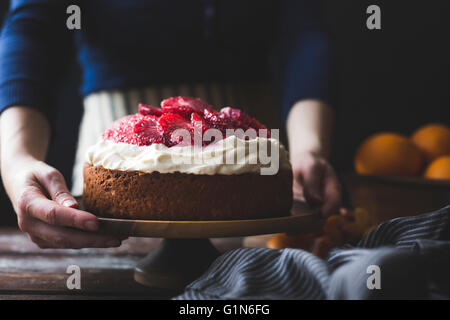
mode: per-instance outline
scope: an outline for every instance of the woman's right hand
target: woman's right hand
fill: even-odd
[[[20,229],[28,234],[31,240],[42,248],[75,248],[98,247],[118,247],[123,239],[97,233],[99,222],[96,216],[90,213],[77,209],[78,204],[67,188],[64,178],[60,172],[54,168],[39,160],[44,158],[48,141],[49,130],[47,121],[38,111],[23,107],[13,107],[3,112],[1,119],[1,169],[3,183],[16,212]]]
[[[8,185],[8,189],[13,188],[14,198],[12,199],[13,206],[17,214],[19,228],[28,234],[31,240],[41,248],[72,248],[76,249],[90,247],[116,247],[121,245],[121,239],[94,233],[98,228],[98,218],[92,214],[76,209],[78,204],[68,190],[62,173],[41,161],[20,162],[20,168],[10,168],[11,172],[16,172],[13,176],[13,181],[9,181],[8,173],[4,183]]]

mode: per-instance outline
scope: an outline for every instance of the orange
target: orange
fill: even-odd
[[[418,148],[422,150],[428,163],[440,156],[445,155],[450,155],[450,128],[444,125],[438,124],[429,124],[420,128],[414,132],[411,138],[414,143]]]
[[[424,163],[423,156],[420,150],[413,144],[411,140],[404,136],[394,133],[378,133],[370,137],[364,141],[357,151],[355,159],[355,168],[358,174],[371,174],[401,176],[414,176],[419,175]]]
[[[449,179],[450,181],[450,156],[441,156],[436,159],[426,168],[424,176],[427,178],[436,179]]]
[[[330,240],[331,240],[337,245],[343,244],[344,242],[344,233],[342,229],[342,227],[347,221],[347,220],[344,216],[340,215],[331,215],[326,221],[324,225],[323,230],[324,234],[328,236]]]
[[[357,229],[360,233],[359,233],[361,238],[363,234],[364,234],[364,232],[374,224],[372,220],[373,220],[373,218],[370,214],[368,210],[358,207],[359,208],[355,208],[354,212],[355,222]]]
[[[279,233],[270,238],[266,244],[267,249],[268,248],[277,249],[281,249],[285,248],[292,247],[293,243],[293,241],[284,233]]]
[[[297,248],[305,250],[310,250],[313,244],[315,239],[318,235],[317,233],[304,234],[294,235],[289,235],[285,233],[279,233],[270,238],[266,244],[266,248],[278,249],[276,250],[287,248]]]
[[[330,251],[332,249],[337,246],[331,238],[327,236],[322,236],[318,238],[317,238],[314,244],[312,251],[312,253],[319,257],[323,258],[327,258],[326,257]]]

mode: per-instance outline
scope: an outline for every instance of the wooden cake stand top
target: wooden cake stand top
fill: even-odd
[[[324,222],[316,210],[301,202],[294,202],[291,212],[285,216],[274,218],[243,220],[211,221],[158,221],[100,218],[100,231],[110,234],[138,237],[151,237],[164,238],[157,250],[151,252],[135,266],[134,279],[145,286],[182,290],[186,285],[199,277],[220,254],[210,242],[209,238],[235,237],[276,233],[283,232],[296,234],[320,231]]]
[[[281,217],[260,219],[240,220],[200,221],[168,221],[146,220],[112,219],[114,218],[99,218],[101,222],[100,227],[103,232],[110,234],[116,234],[138,237],[159,237],[171,239],[207,238],[232,237],[268,234],[283,232],[290,233],[303,233],[319,231],[323,225],[324,221],[316,211],[305,204],[300,202],[295,202],[290,215]]]

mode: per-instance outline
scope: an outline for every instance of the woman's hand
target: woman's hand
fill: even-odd
[[[341,188],[335,173],[333,169],[326,159],[308,152],[291,156],[291,162],[293,170],[293,187],[294,199],[302,201],[306,201],[311,204],[319,206],[323,217],[327,217],[338,212],[341,205]]]
[[[5,110],[1,117],[1,162],[2,180],[18,218],[18,224],[21,230],[27,233],[32,241],[42,248],[74,248],[97,247],[118,247],[121,243],[121,239],[95,233],[98,228],[98,218],[92,214],[76,209],[78,204],[69,191],[62,174],[55,169],[41,161],[45,156],[48,140],[49,130],[47,121],[38,111],[23,107],[13,107]]]
[[[4,180],[9,190],[13,190],[14,198],[11,199],[18,218],[18,224],[20,229],[28,234],[31,240],[41,248],[72,248],[76,249],[90,247],[115,247],[120,246],[122,240],[108,236],[92,233],[98,230],[98,219],[90,213],[76,209],[77,203],[70,193],[60,172],[41,161],[26,161],[18,164],[21,168],[15,167],[8,168],[13,173],[17,173],[12,177],[8,173]]]
[[[291,163],[293,168],[294,182],[294,197],[299,200],[305,200],[311,204],[320,206],[322,215],[325,217],[337,212],[341,203],[341,198],[340,185],[333,169],[327,160],[330,148],[330,140],[333,123],[333,112],[331,108],[320,100],[302,100],[294,104],[288,116],[287,123],[287,130],[289,142],[289,150]]]

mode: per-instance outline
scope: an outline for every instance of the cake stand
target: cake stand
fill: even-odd
[[[159,247],[150,253],[135,266],[134,279],[139,283],[150,287],[179,290],[200,276],[220,254],[212,244],[208,238],[238,237],[278,233],[283,232],[296,234],[320,231],[323,225],[324,221],[315,210],[301,202],[295,202],[291,212],[284,217],[245,220],[209,221],[162,221],[132,220],[105,218],[99,218],[101,231],[108,234],[138,237],[148,237],[163,238]]]

